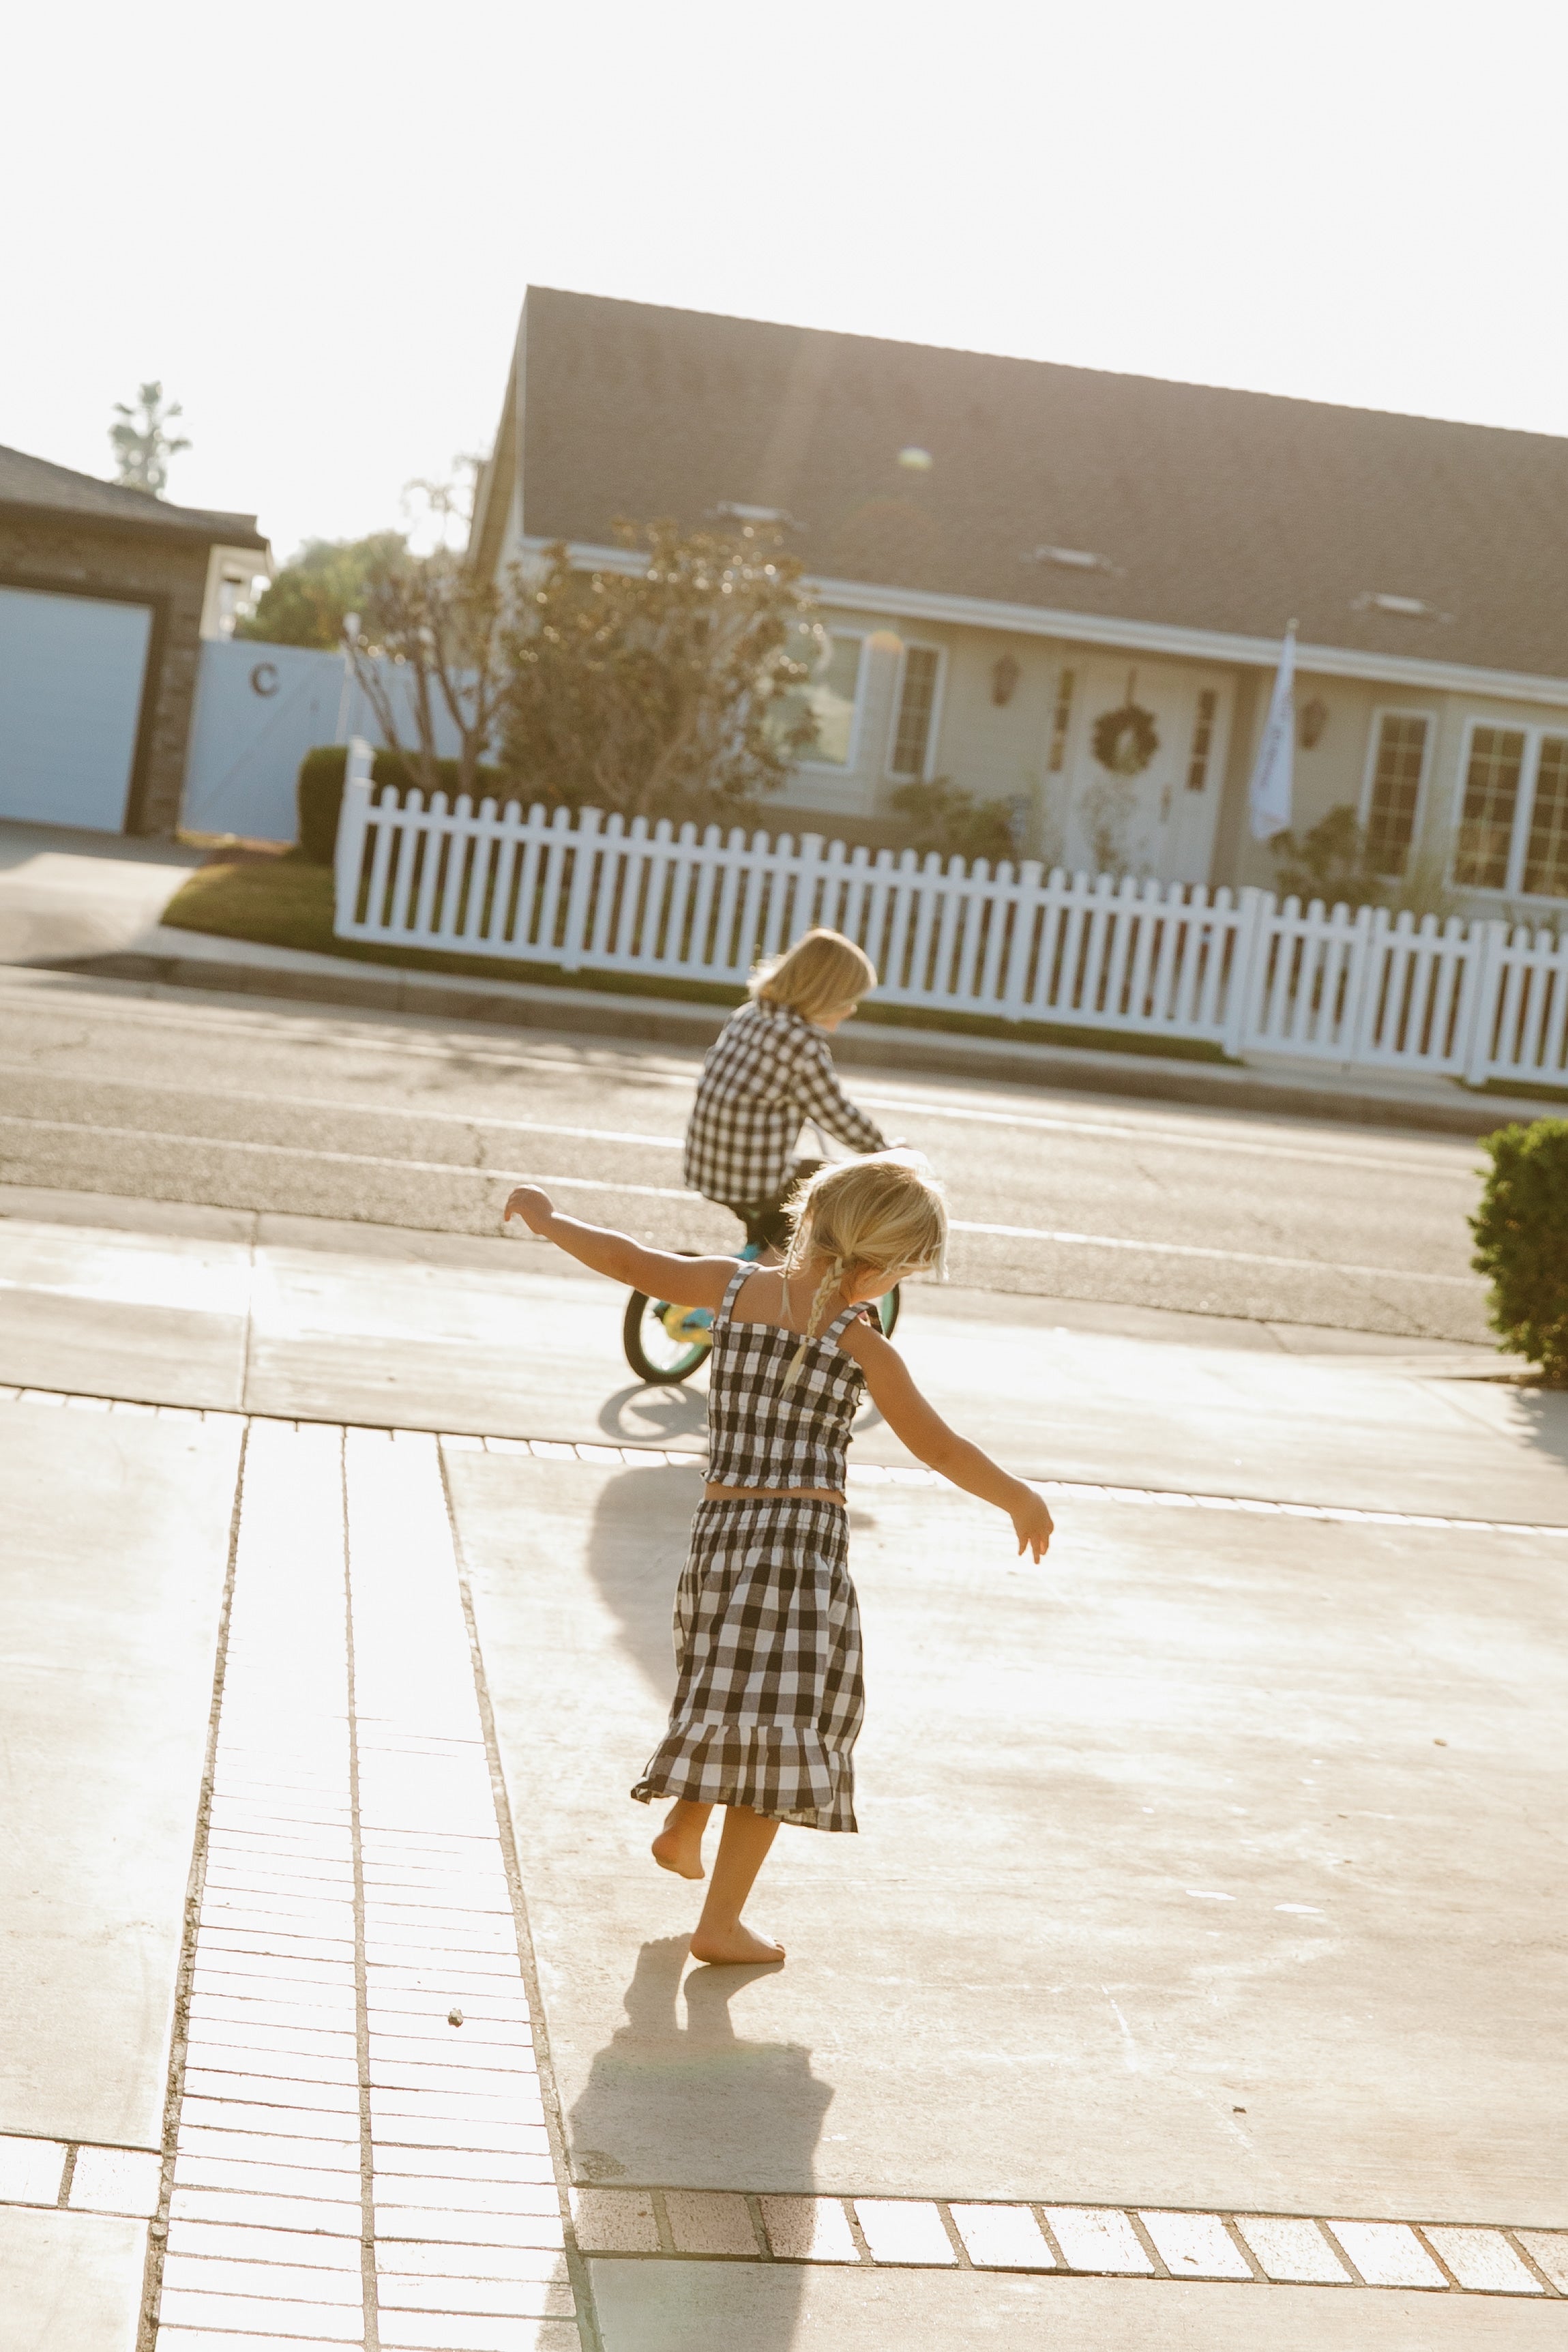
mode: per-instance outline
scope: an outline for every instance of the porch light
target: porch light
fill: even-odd
[[[993,666],[991,672],[991,699],[996,706],[1003,707],[1009,703],[1017,687],[1021,674],[1019,663],[1010,653],[1004,653]]]
[[[1327,706],[1315,696],[1302,707],[1299,716],[1299,730],[1301,742],[1305,749],[1314,749],[1325,732],[1329,716]]]

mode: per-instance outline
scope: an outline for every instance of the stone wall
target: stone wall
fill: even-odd
[[[126,826],[133,834],[170,835],[178,823],[201,641],[200,627],[209,554],[207,539],[195,533],[135,527],[125,529],[70,514],[31,515],[0,508],[0,580],[11,585],[129,597],[148,603],[154,610],[150,708],[146,707]]]

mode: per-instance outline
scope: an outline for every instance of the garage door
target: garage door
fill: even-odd
[[[152,616],[148,606],[0,587],[0,817],[110,831],[123,830],[134,760]]]

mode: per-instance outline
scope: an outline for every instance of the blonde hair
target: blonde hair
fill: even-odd
[[[787,1370],[783,1385],[791,1388],[834,1289],[853,1266],[889,1272],[935,1271],[945,1277],[948,1224],[946,1197],[921,1154],[898,1150],[821,1168],[797,1193],[788,1207],[793,1227],[784,1265],[785,1276],[800,1271],[812,1255],[821,1255],[828,1262],[813,1298],[805,1335]]]
[[[753,997],[787,1006],[809,1020],[853,1004],[877,985],[876,969],[862,949],[850,939],[830,929],[810,929],[784,953],[756,967],[748,985]]]

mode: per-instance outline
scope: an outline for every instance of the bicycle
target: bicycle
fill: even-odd
[[[713,1311],[706,1308],[687,1307],[633,1291],[628,1300],[622,1328],[623,1351],[630,1368],[642,1381],[653,1385],[679,1383],[692,1377],[711,1352]],[[896,1286],[875,1304],[883,1336],[892,1337],[900,1313],[900,1293]],[[757,1262],[768,1244],[749,1240],[736,1255],[742,1261]],[[813,1172],[823,1161],[800,1163],[795,1171],[797,1179]]]

